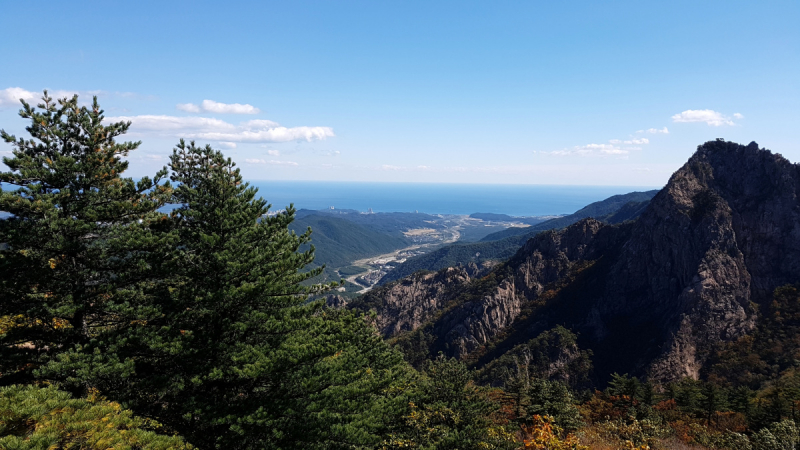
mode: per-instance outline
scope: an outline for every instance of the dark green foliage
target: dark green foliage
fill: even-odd
[[[313,250],[299,251],[309,240],[310,232],[299,236],[289,230],[294,210],[267,217],[268,205],[245,183],[231,161],[215,150],[180,143],[170,163],[175,190],[166,185],[146,179],[138,183],[119,177],[128,165],[120,159],[139,144],[116,144],[113,139],[127,130],[128,124],[103,125],[100,107],[79,108],[75,98],[54,104],[46,98],[43,113],[26,106],[21,115],[32,120],[28,131],[38,141],[17,139],[2,133],[5,140],[15,145],[14,158],[4,159],[12,172],[2,173],[2,180],[22,189],[0,193],[0,208],[14,215],[0,223],[2,286],[0,309],[1,370],[5,383],[34,376],[60,380],[75,393],[95,389],[146,417],[156,418],[200,448],[344,448],[377,446],[407,403],[393,387],[407,377],[407,368],[398,352],[392,351],[358,313],[325,309],[320,302],[308,302],[309,295],[323,292],[324,286],[302,285],[321,270],[302,271],[313,259]],[[166,202],[180,205],[168,215],[155,211]]]
[[[306,297],[320,288],[299,285],[320,271],[301,271],[313,258],[313,250],[298,252],[299,247],[308,242],[310,233],[298,236],[287,229],[293,218],[293,209],[265,218],[268,206],[243,180],[231,161],[209,147],[201,148],[181,143],[171,157],[172,180],[178,183],[173,202],[182,206],[171,213],[172,235],[178,244],[163,250],[164,273],[170,275],[163,282],[141,286],[150,309],[136,319],[136,325],[108,329],[86,346],[51,363],[49,372],[75,386],[89,384],[130,406],[137,413],[156,418],[201,448],[343,448],[357,444],[366,445],[378,442],[383,418],[393,410],[391,399],[378,394],[404,372],[400,355],[389,350],[362,318],[352,312],[323,309],[321,303],[306,303]]]
[[[367,271],[367,269],[362,267],[356,266],[346,266],[338,269],[338,273],[343,277],[360,274]]]
[[[509,374],[516,373],[521,365],[525,366],[528,373],[534,377],[560,381],[574,388],[587,388],[592,369],[591,356],[591,351],[579,350],[575,334],[563,327],[558,326],[550,330],[546,331],[525,343],[516,346],[498,358],[492,360],[481,369],[479,379],[482,383],[497,384],[508,378]]]
[[[621,375],[613,373],[609,382],[607,390],[608,394],[614,396],[624,396],[629,398],[632,406],[634,401],[639,399],[642,392],[642,383],[637,378],[628,376],[627,374]]]
[[[545,415],[553,417],[555,423],[566,431],[573,431],[578,429],[583,423],[573,397],[567,386],[560,382],[556,381],[550,381],[536,378],[532,378],[524,395],[528,397],[527,414],[528,418],[534,415]]]
[[[38,110],[23,102],[20,116],[31,121],[27,129],[31,139],[17,138],[1,131],[2,139],[13,146],[13,156],[2,159],[11,171],[0,173],[0,180],[17,188],[0,193],[0,210],[13,214],[13,218],[0,221],[0,241],[6,244],[0,252],[0,315],[5,323],[0,330],[0,373],[6,383],[29,378],[32,369],[61,352],[86,345],[97,331],[126,319],[119,315],[118,307],[135,308],[137,294],[130,288],[151,277],[146,252],[163,246],[162,238],[151,233],[148,226],[162,217],[155,209],[163,205],[170,188],[158,184],[166,172],[161,170],[154,181],[145,178],[137,182],[119,176],[129,165],[123,158],[140,144],[132,142],[117,143],[114,139],[127,131],[129,123],[102,124],[103,114],[95,100],[91,107],[78,107],[77,96],[55,102],[46,93]]]
[[[551,381],[529,376],[521,366],[518,373],[511,376],[506,380],[505,389],[509,396],[514,399],[516,419],[519,423],[529,422],[534,415],[549,416],[553,418],[555,424],[568,432],[574,431],[581,427],[583,423],[575,401],[568,387],[559,381]]]
[[[501,406],[489,398],[489,391],[473,384],[472,374],[463,363],[441,356],[427,362],[421,375],[416,384],[412,389],[411,401],[404,425],[394,433],[386,448],[412,447],[431,450],[512,449],[517,447],[510,433],[493,422],[492,416]]]

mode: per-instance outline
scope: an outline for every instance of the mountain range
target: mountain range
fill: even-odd
[[[698,378],[716,349],[754,331],[758,309],[767,305],[775,288],[800,281],[800,167],[752,142],[747,146],[716,139],[699,146],[695,153],[645,205],[626,205],[624,214],[639,218],[612,223],[590,218],[580,219],[563,229],[540,232],[525,241],[512,257],[488,270],[472,265],[445,268],[434,273],[415,273],[370,292],[348,305],[352,308],[375,311],[374,322],[382,334],[401,348],[412,363],[423,361],[440,352],[469,362],[482,370],[490,383],[498,362],[514,360],[534,351],[545,355],[548,362],[543,370],[555,373],[559,367],[594,365],[593,378],[602,384],[611,373],[626,373],[662,382],[688,377]]]
[[[503,260],[510,257],[529,239],[543,231],[562,228],[588,217],[592,217],[613,224],[636,218],[658,190],[643,192],[634,192],[610,197],[604,200],[592,203],[572,214],[540,222],[528,227],[514,227],[490,234],[476,242],[450,244],[429,253],[411,258],[388,273],[379,281],[381,285],[400,279],[420,270],[435,271],[460,264],[474,263],[479,265],[485,262]],[[490,215],[496,220],[499,215]]]

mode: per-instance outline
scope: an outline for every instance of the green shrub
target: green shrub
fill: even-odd
[[[168,436],[153,432],[161,426],[154,421],[133,416],[131,412],[122,408],[118,403],[106,401],[93,396],[86,399],[76,399],[52,386],[46,387],[14,385],[0,389],[0,448],[9,450],[46,449],[137,449],[160,450],[193,448],[176,436]]]

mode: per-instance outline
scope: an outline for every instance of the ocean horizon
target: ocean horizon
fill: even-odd
[[[283,209],[293,202],[295,209],[351,209],[365,212],[370,209],[374,212],[418,212],[432,214],[450,214],[495,213],[516,216],[537,216],[570,214],[589,204],[615,195],[661,188],[656,186],[600,186],[544,185],[474,184],[360,182],[298,181],[249,181],[251,185],[259,189],[258,194],[272,205],[272,210]]]

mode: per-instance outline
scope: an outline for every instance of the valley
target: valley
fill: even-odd
[[[301,210],[291,228],[298,234],[308,227],[312,228],[311,243],[316,249],[315,267],[325,265],[324,280],[334,281],[345,278],[346,284],[337,291],[342,295],[351,296],[367,292],[390,272],[411,258],[417,257],[453,243],[478,240],[498,231],[513,229],[528,229],[530,222],[539,223],[551,217],[532,217],[516,218],[508,216],[492,217],[485,220],[465,215],[431,215],[419,213],[376,213],[370,214],[349,210],[329,210],[315,211]]]

